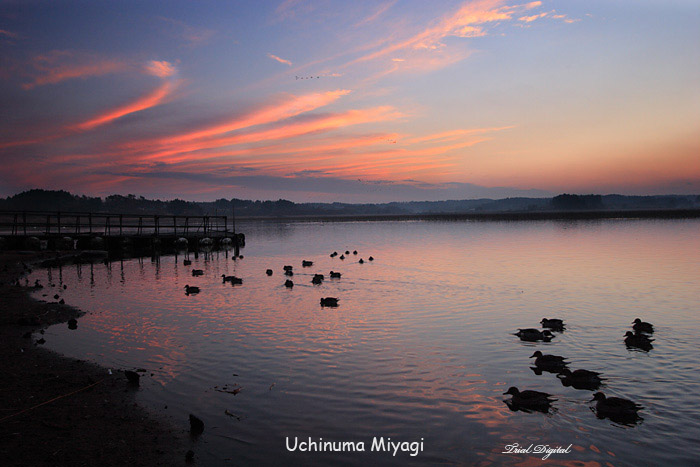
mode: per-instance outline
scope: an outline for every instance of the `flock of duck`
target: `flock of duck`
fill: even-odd
[[[339,298],[335,297],[322,297],[319,304],[323,307],[337,307]],[[243,284],[243,279],[235,276],[230,276],[222,274],[222,282],[234,285],[239,285]],[[199,286],[184,285],[186,295],[198,294],[202,291]],[[314,274],[312,278],[311,283],[315,285],[320,285],[325,279],[324,274]],[[350,250],[346,250],[344,254],[340,254],[336,251],[330,254],[331,258],[339,257],[340,261],[351,255]],[[294,276],[293,265],[283,265],[284,276],[290,277]],[[204,276],[204,271],[201,269],[192,269],[190,274],[194,277]],[[329,274],[331,279],[341,279],[342,273],[331,270]],[[313,261],[306,260],[302,260],[302,268],[313,267]],[[286,279],[284,286],[290,289],[294,287],[294,282],[290,279]],[[274,273],[273,269],[266,269],[266,276],[272,276]],[[182,264],[189,267],[192,263],[191,260],[185,259]],[[232,260],[243,259],[242,255],[238,256],[234,256]],[[364,264],[365,260],[361,257],[357,263]],[[367,261],[374,261],[373,256],[369,256]],[[358,255],[357,250],[353,250],[352,255]]]
[[[570,371],[566,357],[544,354],[537,349],[529,358],[535,358],[532,370],[540,376],[543,372],[555,373],[564,386],[582,390],[588,390],[595,391],[599,389],[604,380],[598,372],[582,369]],[[633,401],[616,397],[608,397],[602,392],[596,392],[590,402],[596,402],[595,409],[598,418],[608,418],[615,422],[625,424],[633,424],[640,420],[638,412],[642,407]],[[511,387],[503,394],[513,396],[505,401],[511,410],[521,410],[527,412],[536,411],[546,413],[550,411],[551,405],[556,399],[548,393],[532,390],[521,391],[516,387]],[[533,328],[520,329],[514,335],[527,342],[549,342],[557,336],[552,332],[562,332],[566,329],[562,319],[541,319],[542,330]],[[650,336],[654,331],[653,325],[638,318],[633,321],[633,331],[627,331],[624,338],[625,345],[629,348],[634,348],[648,352],[653,348]]]

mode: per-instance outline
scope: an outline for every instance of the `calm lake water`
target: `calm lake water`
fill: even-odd
[[[46,346],[70,356],[90,359],[113,369],[147,368],[137,398],[142,404],[170,416],[185,429],[189,412],[198,415],[207,424],[203,435],[190,443],[201,465],[304,464],[410,464],[538,465],[542,456],[501,453],[512,443],[572,447],[569,454],[551,454],[549,465],[697,465],[700,460],[700,221],[609,220],[595,221],[481,222],[392,221],[386,222],[250,222],[239,225],[248,240],[241,260],[233,261],[229,252],[189,254],[193,266],[183,266],[183,255],[36,271],[29,279],[68,287],[58,292],[67,302],[88,312],[73,331],[61,324],[46,330]],[[571,370],[582,368],[601,372],[606,379],[601,391],[642,404],[641,422],[628,426],[597,418],[591,407],[592,392],[563,386],[553,373],[535,374],[530,368],[534,350],[568,357]],[[503,393],[511,386],[548,392],[558,398],[549,414],[510,411]],[[285,438],[309,441],[363,441],[368,452],[287,452]],[[550,343],[524,343],[512,334],[519,328],[538,327],[541,318],[564,318],[568,328]],[[649,352],[627,350],[622,337],[637,316],[656,325],[654,348]],[[373,436],[404,442],[423,442],[423,451],[413,458],[406,452],[370,452]],[[294,265],[294,289],[284,288],[283,265]],[[339,297],[338,308],[321,308],[320,297]],[[241,276],[244,285],[222,284],[221,274]],[[358,250],[343,260],[328,257],[332,251]],[[185,284],[200,286],[200,294],[185,296]],[[314,272],[327,276],[321,286],[310,283]],[[342,279],[328,280],[329,270],[342,272]],[[206,271],[202,277],[191,277],[193,267]],[[313,267],[302,268],[302,259],[314,261]],[[238,395],[216,391],[240,388]],[[371,255],[375,261],[358,264]]]

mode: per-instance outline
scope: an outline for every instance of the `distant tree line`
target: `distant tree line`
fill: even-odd
[[[105,198],[74,195],[66,191],[34,189],[0,199],[0,210],[69,211],[135,214],[184,215],[223,215],[241,217],[344,216],[363,216],[476,213],[570,211],[643,210],[700,209],[700,195],[635,196],[615,195],[593,195],[562,194],[551,198],[521,198],[427,201],[381,203],[371,204],[331,203],[296,203],[282,199],[271,201],[232,199],[221,199],[211,202],[195,202],[178,199],[164,201],[148,199],[132,194],[124,195],[110,195]]]

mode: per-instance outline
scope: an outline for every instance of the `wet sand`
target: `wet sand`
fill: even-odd
[[[53,295],[61,292],[44,284],[49,302],[41,302],[30,297],[31,288],[21,278],[19,287],[14,282],[38,261],[55,257],[55,253],[1,252],[0,257],[0,402],[0,456],[3,465],[97,465],[106,466],[129,465],[185,465],[185,453],[190,449],[187,420],[170,420],[160,415],[151,413],[134,402],[135,388],[130,387],[123,372],[114,370],[110,376],[107,369],[85,361],[70,359],[45,349],[38,342],[43,337],[38,331],[56,323],[64,323],[81,315],[80,310],[54,301]]]

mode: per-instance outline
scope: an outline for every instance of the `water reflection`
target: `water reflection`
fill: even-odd
[[[503,455],[503,446],[512,441],[574,446],[571,454],[552,457],[557,465],[632,464],[641,451],[655,465],[679,459],[671,453],[649,448],[653,444],[681,443],[688,459],[700,457],[694,438],[700,431],[700,406],[689,394],[700,381],[696,353],[700,343],[700,320],[694,307],[700,294],[698,222],[574,222],[492,223],[411,221],[366,223],[254,223],[241,227],[248,239],[245,258],[234,260],[228,251],[209,251],[91,265],[88,278],[81,265],[35,272],[36,278],[66,282],[65,301],[90,311],[74,332],[60,326],[47,331],[47,345],[64,353],[93,358],[114,368],[148,368],[139,397],[156,408],[168,403],[170,415],[183,420],[194,411],[210,426],[198,441],[203,463],[217,466],[230,457],[241,463],[392,463],[541,464],[541,458]],[[605,395],[634,399],[643,405],[644,424],[622,425],[591,411],[591,393],[563,383],[556,371],[530,366],[533,352],[566,356],[573,368],[585,368],[605,375]],[[306,457],[283,449],[286,435],[340,440],[369,439],[376,435],[408,440],[425,438],[426,451],[414,460],[376,453],[360,458],[322,452]],[[545,414],[512,406],[501,394],[510,386],[545,391],[558,399]],[[654,351],[628,352],[621,338],[636,316],[657,323]],[[562,317],[567,329],[550,342],[522,342],[512,334],[514,329],[537,327],[543,316]],[[294,289],[284,288],[283,265],[295,265]],[[341,271],[341,278],[312,285],[313,275]],[[320,307],[320,297],[340,297],[338,308]],[[221,275],[243,277],[243,285],[222,284]],[[330,252],[359,252],[342,261]],[[184,285],[200,287],[200,293],[186,296]],[[377,260],[360,265],[356,259],[373,255]],[[222,387],[243,388],[239,393],[218,392]],[[204,276],[192,277],[191,269],[203,269]],[[302,258],[314,261],[312,267],[302,268]],[[118,266],[119,281],[111,281]]]

